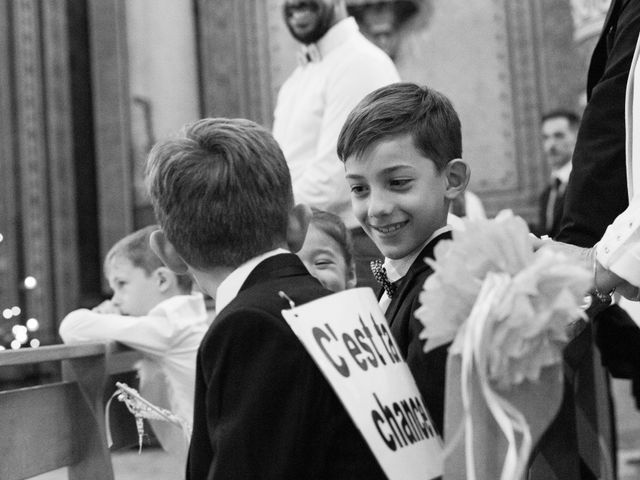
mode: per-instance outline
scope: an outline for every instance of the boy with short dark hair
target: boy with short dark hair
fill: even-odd
[[[194,425],[187,470],[188,479],[274,479],[289,478],[320,479],[341,478],[384,479],[384,475],[365,442],[325,378],[283,318],[280,311],[290,307],[288,298],[299,305],[329,294],[289,249],[296,251],[303,242],[310,214],[308,207],[294,205],[289,171],[281,150],[269,132],[250,120],[204,119],[186,126],[179,137],[156,144],[147,161],[147,179],[155,211],[162,228],[151,237],[154,249],[174,272],[191,272],[199,285],[216,299],[217,317],[202,341],[197,360]]]
[[[379,298],[392,332],[414,376],[437,430],[443,433],[444,403],[444,384],[448,345],[424,354],[419,334],[423,327],[413,314],[419,306],[419,294],[432,270],[425,262],[425,258],[434,258],[434,247],[440,240],[452,238],[447,221],[449,203],[464,192],[469,178],[469,168],[461,159],[461,126],[453,106],[445,96],[428,88],[409,83],[397,83],[374,91],[360,102],[348,117],[339,136],[338,155],[345,165],[346,177],[350,186],[352,205],[357,219],[385,257],[384,265],[376,265],[374,270],[385,287]]]

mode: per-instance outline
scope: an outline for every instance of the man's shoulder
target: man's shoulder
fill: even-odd
[[[334,63],[355,63],[359,66],[396,73],[397,70],[393,62],[386,53],[359,33],[357,36],[354,36],[336,48],[327,58]]]

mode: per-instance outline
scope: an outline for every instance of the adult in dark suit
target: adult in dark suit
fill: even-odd
[[[186,475],[190,480],[263,479],[385,479],[381,468],[325,378],[280,314],[290,303],[280,292],[299,305],[329,294],[308,272],[299,258],[290,252],[301,248],[311,213],[309,207],[294,206],[290,175],[282,152],[269,132],[255,123],[240,119],[204,119],[185,127],[181,136],[157,144],[148,157],[147,172],[152,202],[162,230],[154,232],[151,240],[154,250],[172,270],[193,275],[200,286],[215,298],[217,315],[198,350],[193,429]]]
[[[583,247],[591,247],[602,238],[606,228],[628,206],[625,161],[625,92],[632,59],[640,28],[640,2],[633,0],[612,0],[601,35],[593,53],[588,73],[587,90],[588,101],[583,114],[572,161],[573,167],[567,189],[561,230],[556,239],[563,242]]]
[[[574,150],[580,119],[575,113],[567,110],[554,110],[543,115],[541,123],[542,142],[545,159],[550,169],[550,181],[541,194],[539,200],[539,220],[536,233],[552,237],[556,236],[560,229],[566,188],[571,170],[571,160]]]
[[[556,239],[566,243],[590,249],[576,255],[577,259],[584,258],[589,269],[593,266],[593,247],[602,237],[606,229],[628,204],[625,158],[625,94],[631,64],[640,29],[640,2],[633,0],[612,0],[601,35],[594,51],[588,72],[587,91],[588,102],[583,114],[572,161],[573,167],[567,188],[561,229]],[[553,436],[540,441],[540,454],[533,466],[538,473],[531,478],[600,478],[615,470],[616,451],[615,433],[611,433],[608,448],[602,450],[602,440],[596,436],[604,433],[605,443],[607,435],[602,430],[612,430],[612,423],[601,416],[609,398],[601,393],[609,388],[598,388],[598,352],[602,354],[602,362],[613,372],[626,372],[630,376],[635,376],[631,362],[634,348],[622,348],[610,338],[628,338],[638,329],[623,309],[615,306],[600,312],[593,320],[594,329],[589,325],[565,350],[566,377],[568,381],[565,399],[552,430],[573,438],[578,439],[579,471],[574,470],[570,476],[561,471],[574,460],[559,454],[553,443]],[[587,405],[584,398],[575,389],[586,383],[570,381],[578,376],[594,382],[590,390],[592,397]],[[583,432],[589,432],[591,438],[585,440]],[[594,349],[594,342],[600,347],[599,352]],[[610,458],[606,463],[606,449]]]
[[[385,312],[385,316],[390,326],[391,331],[415,379],[419,390],[424,400],[432,420],[439,434],[443,435],[445,381],[446,373],[446,366],[449,344],[443,345],[425,354],[423,350],[425,341],[419,338],[420,333],[424,328],[423,324],[415,317],[415,312],[420,306],[419,296],[427,277],[433,273],[433,269],[423,260],[427,258],[434,259],[434,248],[439,241],[451,238],[451,231],[439,235],[427,244],[410,267],[405,276],[396,282],[395,291]],[[378,295],[379,300],[382,295],[382,289]]]

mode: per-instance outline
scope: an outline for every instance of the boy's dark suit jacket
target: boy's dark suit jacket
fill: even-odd
[[[292,254],[282,254],[268,258],[257,266],[244,283],[237,297],[220,312],[202,341],[197,358],[194,422],[186,477],[191,480],[262,479],[385,479],[384,475],[368,447],[329,384],[281,315],[281,310],[289,307],[288,302],[279,297],[278,292],[283,290],[298,306],[329,294],[308,272],[298,257]]]
[[[420,307],[419,296],[426,279],[433,271],[424,261],[425,257],[434,258],[433,248],[439,241],[451,238],[451,232],[447,232],[440,235],[427,244],[409,269],[406,275],[398,282],[396,291],[385,313],[391,331],[413,375],[434,424],[441,436],[443,432],[444,403],[446,364],[449,344],[439,347],[427,354],[423,352],[424,341],[419,339],[419,334],[423,329],[423,325],[414,315],[416,309]]]

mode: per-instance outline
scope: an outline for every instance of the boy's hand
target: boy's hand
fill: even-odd
[[[115,305],[111,300],[106,300],[101,303],[91,310],[96,313],[107,314],[121,314],[120,310]]]

